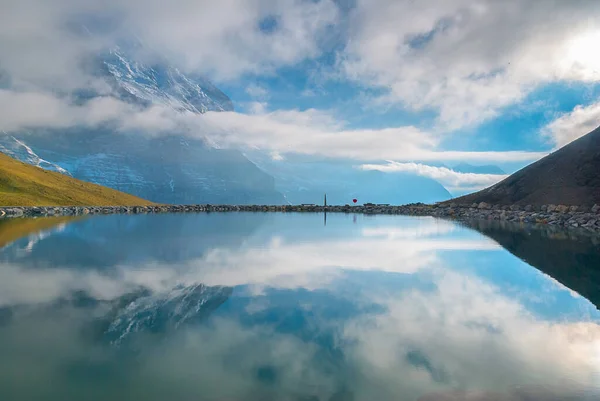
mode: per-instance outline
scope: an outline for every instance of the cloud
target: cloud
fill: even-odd
[[[228,146],[239,146],[272,151],[276,151],[280,154],[295,153],[361,160],[376,160],[389,159],[403,161],[463,160],[478,161],[533,161],[545,156],[546,152],[528,152],[522,151],[494,152],[447,151],[439,149],[439,137],[413,126],[404,126],[380,129],[347,129],[343,121],[336,120],[334,116],[324,111],[309,109],[304,111],[294,110],[279,110],[267,113],[248,115],[233,112],[221,113],[210,112],[197,119],[198,132],[204,133],[216,142]]]
[[[456,129],[468,125],[474,125],[498,115],[504,107],[520,102],[533,90],[541,84],[558,81],[600,82],[600,59],[594,50],[600,33],[600,24],[590,22],[589,16],[600,12],[600,3],[592,0],[572,2],[537,0],[512,0],[507,3],[491,0],[473,2],[469,0],[435,1],[358,0],[356,8],[351,12],[347,44],[338,57],[338,69],[343,76],[365,85],[378,87],[387,91],[379,100],[385,103],[396,103],[413,110],[432,109],[438,112],[438,123],[444,129]]]
[[[151,111],[144,112],[134,106],[109,96],[95,98],[82,105],[75,104],[65,97],[58,97],[54,94],[41,92],[19,92],[0,89],[0,130],[7,131],[16,131],[21,129],[44,128],[65,128],[80,125],[94,126],[112,121],[124,120],[128,118],[136,118],[144,113],[151,113]]]
[[[486,188],[508,177],[507,175],[467,173],[457,172],[448,168],[431,166],[419,163],[401,163],[393,161],[388,161],[388,163],[383,165],[379,164],[364,164],[359,167],[365,170],[374,170],[391,173],[396,172],[410,172],[422,176],[431,178],[438,181],[446,187],[456,190],[473,190]]]
[[[264,98],[268,96],[268,91],[263,87],[256,84],[251,84],[246,87],[246,93],[251,96],[257,98]]]
[[[0,70],[4,70],[15,84],[31,84],[62,89],[85,86],[91,78],[84,68],[86,59],[104,49],[112,47],[124,39],[138,38],[144,46],[139,55],[145,57],[164,56],[185,70],[208,74],[215,78],[227,80],[236,79],[245,74],[270,74],[280,67],[297,63],[321,54],[321,39],[338,19],[338,10],[332,0],[324,0],[317,2],[293,0],[233,0],[213,1],[173,0],[167,8],[160,0],[104,0],[101,5],[92,0],[57,0],[50,3],[44,0],[3,0],[3,12],[0,17]],[[261,29],[261,21],[271,17],[277,23],[269,33]]]
[[[576,7],[570,2],[535,0],[535,12],[523,12],[532,6],[526,0],[513,0],[509,6],[490,0],[474,3],[465,0],[435,1],[358,0],[350,7],[343,7],[335,0],[225,0],[220,2],[176,0],[167,8],[158,0],[106,0],[100,5],[91,0],[4,0],[5,10],[0,16],[0,72],[2,82],[0,128],[7,131],[38,127],[61,128],[76,124],[90,126],[116,121],[121,129],[155,132],[182,132],[194,136],[203,136],[227,146],[257,148],[282,156],[294,152],[367,161],[387,159],[399,161],[461,160],[482,161],[533,161],[545,154],[524,152],[469,152],[440,150],[439,131],[451,130],[497,116],[502,108],[520,101],[538,85],[559,80],[598,82],[600,61],[593,51],[600,27],[583,21],[599,7],[595,1],[580,1]],[[186,113],[177,114],[157,106],[144,111],[109,98],[111,88],[88,71],[89,57],[134,36],[144,45],[135,56],[143,60],[155,60],[156,54],[188,72],[206,74],[218,80],[238,80],[275,74],[283,67],[302,65],[305,60],[316,61],[335,47],[337,51],[332,71],[327,69],[326,80],[336,77],[386,92],[375,101],[375,106],[393,104],[413,110],[437,110],[439,126],[429,132],[414,126],[397,126],[384,129],[353,129],[321,110],[266,110],[267,89],[256,84],[246,85],[246,92],[258,101],[249,106],[251,116],[238,113],[208,114],[202,120]],[[66,95],[75,88],[92,88],[103,95],[99,103],[74,104]],[[318,93],[308,88],[298,95],[310,97]]]
[[[316,60],[334,48],[338,49],[334,76],[387,92],[377,100],[381,103],[399,104],[411,110],[434,109],[439,113],[438,121],[444,129],[454,129],[497,116],[502,108],[520,101],[541,84],[560,80],[595,82],[600,80],[600,59],[593,50],[600,33],[600,28],[586,17],[600,10],[597,1],[581,0],[575,3],[556,0],[512,0],[509,5],[492,0],[473,2],[465,0],[396,1],[392,0],[357,0],[355,6],[342,7],[334,0],[309,1],[297,0],[226,0],[215,3],[210,1],[174,0],[167,9],[160,0],[104,0],[101,5],[91,0],[56,0],[51,3],[43,0],[4,0],[0,22],[0,72],[12,88],[21,92],[55,93],[83,87],[109,89],[86,71],[88,58],[126,38],[136,37],[143,45],[138,57],[151,59],[158,54],[185,70],[209,75],[218,80],[231,80],[275,73],[282,67],[299,65],[306,60]],[[251,84],[247,89],[255,97],[264,96],[263,88]],[[315,94],[307,90],[305,96]]]
[[[456,160],[485,161],[532,161],[544,156],[544,152],[488,152],[446,151],[438,149],[439,137],[412,126],[378,129],[346,129],[346,123],[328,112],[314,109],[303,110],[278,110],[267,113],[265,104],[256,102],[252,106],[252,115],[233,112],[211,112],[201,115],[190,112],[180,112],[163,105],[154,105],[144,109],[109,96],[95,98],[82,104],[73,103],[69,97],[60,97],[46,92],[20,92],[0,89],[0,129],[7,132],[37,128],[57,129],[77,126],[94,127],[109,123],[119,130],[127,132],[136,132],[141,135],[178,134],[205,139],[222,147],[237,147],[263,150],[275,155],[276,159],[285,158],[285,154],[296,153],[366,161],[388,159],[403,161]]]
[[[147,135],[171,134],[176,132],[187,136],[206,139],[223,147],[236,147],[265,150],[279,158],[285,158],[285,154],[296,153],[367,161],[387,159],[406,161],[450,160],[493,161],[532,161],[544,156],[544,152],[488,152],[446,151],[438,149],[439,137],[412,126],[378,129],[350,129],[345,127],[345,123],[326,111],[310,109],[304,111],[288,110],[265,111],[265,105],[257,102],[252,108],[252,115],[233,112],[211,112],[201,115],[190,112],[180,112],[163,105],[141,108],[109,96],[99,97],[82,104],[75,104],[67,97],[58,97],[52,94],[35,92],[19,92],[0,89],[0,129],[7,132],[36,128],[65,128],[75,126],[95,127],[109,123],[119,130]]]
[[[559,148],[591,132],[600,126],[600,102],[585,106],[577,105],[571,112],[563,114],[547,125],[541,132],[548,138]]]

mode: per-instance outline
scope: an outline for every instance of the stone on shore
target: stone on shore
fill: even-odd
[[[587,230],[600,231],[600,206],[596,205],[590,208],[562,205],[544,205],[538,208],[532,205],[521,206],[517,205],[493,205],[483,202],[477,204],[468,204],[444,203],[433,205],[428,205],[420,203],[396,206],[369,204],[360,206],[340,205],[330,205],[326,207],[314,205],[177,205],[92,207],[0,207],[0,216],[5,218],[27,216],[58,216],[108,214],[188,213],[233,212],[254,212],[267,213],[271,212],[320,213],[325,211],[333,213],[393,214],[397,215],[428,216],[461,220],[490,220],[525,223],[541,224],[560,227],[582,227]]]

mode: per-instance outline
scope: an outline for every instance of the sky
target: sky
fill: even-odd
[[[119,129],[158,134],[178,129],[192,136],[208,137],[220,146],[263,150],[282,163],[295,154],[349,161],[358,168],[377,169],[388,172],[407,171],[441,180],[445,186],[483,187],[504,177],[457,173],[448,168],[460,162],[499,165],[509,174],[600,126],[600,55],[596,49],[600,39],[600,2],[591,0],[221,0],[217,2],[205,0],[103,0],[0,0],[0,129],[7,132],[36,127],[64,128],[75,125],[97,125],[115,121]],[[112,97],[106,84],[89,75],[84,66],[90,55],[114,46],[125,38],[136,38],[144,47],[137,56],[150,61],[159,54],[186,73],[205,75],[232,98],[236,112],[190,115],[157,106],[142,110]],[[92,89],[103,96],[84,104],[75,103],[70,93]]]

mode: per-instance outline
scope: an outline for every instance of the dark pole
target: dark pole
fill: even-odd
[[[324,198],[324,225],[326,226],[327,209],[327,198],[325,193]]]

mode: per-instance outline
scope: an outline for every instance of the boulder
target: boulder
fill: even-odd
[[[532,212],[533,210],[533,206],[531,205],[527,205],[524,207],[524,211],[527,212]]]
[[[556,211],[556,205],[551,204],[547,206],[547,211],[548,213],[552,213]]]
[[[491,208],[492,207],[488,204],[484,202],[482,202],[477,205],[478,210],[479,209],[484,209],[486,210]]]
[[[565,205],[558,205],[555,211],[558,213],[567,213],[569,211],[569,207]]]
[[[569,208],[569,212],[572,213],[576,213],[578,211],[579,207],[577,206],[572,206]]]
[[[591,208],[592,213],[600,213],[600,205],[596,204]]]
[[[23,216],[23,210],[19,208],[11,208],[5,210],[6,214],[10,216],[17,217]]]

